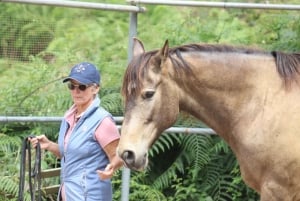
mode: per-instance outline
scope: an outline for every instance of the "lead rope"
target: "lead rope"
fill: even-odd
[[[19,184],[19,188],[18,201],[24,201],[24,186],[25,182],[26,158],[26,151],[28,151],[28,171],[29,187],[31,199],[31,201],[41,201],[41,150],[39,142],[35,148],[36,152],[35,161],[33,169],[31,167],[31,146],[29,141],[28,140],[29,138],[33,138],[36,136],[30,135],[23,140],[21,151],[20,173]],[[37,190],[38,194],[36,200],[36,187],[38,188]]]

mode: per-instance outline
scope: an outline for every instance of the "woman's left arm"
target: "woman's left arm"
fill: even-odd
[[[119,139],[113,141],[108,144],[103,148],[109,159],[110,163],[106,166],[105,170],[97,170],[97,172],[99,176],[102,180],[109,179],[113,176],[114,172],[123,166],[123,162],[120,157],[116,154],[116,150],[119,142]]]

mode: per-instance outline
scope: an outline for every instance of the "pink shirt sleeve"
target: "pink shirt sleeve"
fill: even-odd
[[[109,117],[105,117],[102,121],[101,123],[96,130],[95,135],[96,140],[98,141],[101,146],[101,147],[105,147],[107,145],[111,142],[120,138],[120,135],[117,127],[114,121]]]

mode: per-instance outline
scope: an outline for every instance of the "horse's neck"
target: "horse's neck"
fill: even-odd
[[[258,62],[271,63],[271,59],[266,59],[261,56],[251,56],[221,53],[216,55],[208,54],[201,54],[196,58],[186,57],[187,61],[193,66],[193,72],[194,76],[186,76],[184,82],[186,83],[184,87],[181,91],[180,109],[185,111],[193,115],[201,120],[209,126],[219,132],[231,132],[238,124],[253,118],[252,115],[255,115],[255,111],[258,110],[263,101],[259,98],[260,94],[257,94],[257,85],[256,83],[265,78],[260,78],[259,76],[263,76],[270,68],[259,67],[261,72],[257,72],[258,70],[257,66]],[[253,100],[255,100],[256,104],[253,104]],[[251,112],[248,111],[251,106]]]

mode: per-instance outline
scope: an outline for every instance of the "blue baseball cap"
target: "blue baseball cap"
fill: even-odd
[[[101,77],[100,78],[100,73],[97,69],[96,66],[88,62],[82,62],[78,64],[77,64],[74,66],[73,66],[69,75],[69,76],[64,79],[63,82],[66,82],[70,80],[71,79],[75,80],[80,83],[83,84],[87,85],[90,84],[95,83],[99,85],[100,85],[100,81]]]

